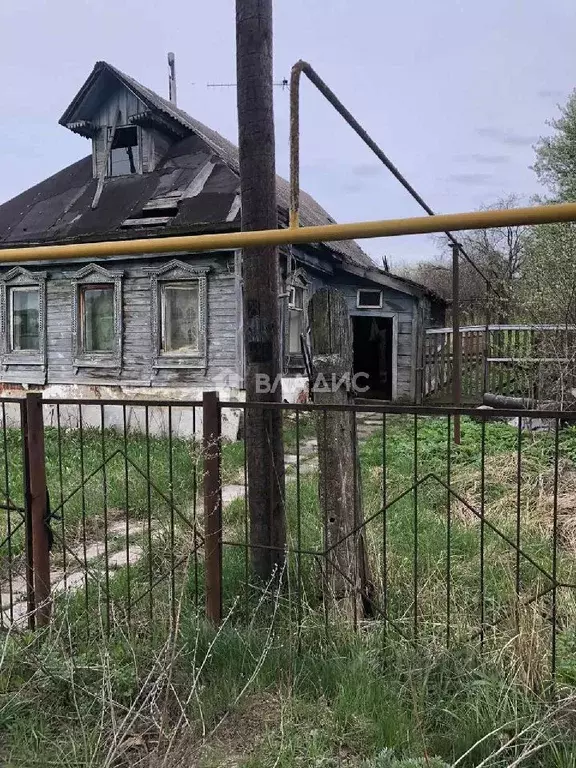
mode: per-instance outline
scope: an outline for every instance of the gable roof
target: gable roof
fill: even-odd
[[[126,87],[145,104],[148,108],[159,112],[202,139],[233,173],[240,176],[238,147],[218,133],[131,77],[104,61],[99,61],[78,93],[59,121],[61,125],[67,126],[85,118],[82,112],[82,106],[98,88],[99,80],[111,75]],[[300,219],[303,226],[311,226],[336,223],[334,219],[308,194],[301,190],[300,199]],[[343,241],[329,244],[330,249],[340,254],[344,259],[358,266],[374,267],[374,263],[355,241]],[[276,179],[278,203],[281,215],[287,220],[290,202],[290,186],[287,180],[277,175]]]
[[[13,246],[17,243],[65,242],[124,239],[148,234],[169,235],[240,228],[239,201],[240,181],[238,148],[231,142],[181,109],[106,62],[99,61],[60,119],[59,123],[83,135],[89,135],[91,117],[112,87],[125,86],[144,106],[145,112],[162,118],[177,138],[155,170],[147,173],[116,177],[107,180],[97,208],[91,209],[97,183],[93,176],[91,156],[80,160],[0,206],[0,248]],[[324,244],[342,268],[358,273],[360,269],[369,280],[380,275],[379,281],[405,293],[434,295],[428,289],[380,270],[355,241],[343,241]],[[146,206],[162,196],[181,193],[177,214],[160,229],[143,226],[124,228],[123,223],[132,217],[141,215]],[[309,195],[300,191],[300,218],[303,226],[314,226],[335,223],[334,219]],[[291,190],[288,181],[277,175],[277,195],[280,225],[287,226]]]

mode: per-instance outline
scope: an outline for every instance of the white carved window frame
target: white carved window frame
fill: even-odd
[[[286,293],[284,333],[284,343],[286,364],[288,368],[292,367],[301,368],[305,365],[301,352],[290,352],[290,312],[295,311],[302,312],[303,319],[302,323],[306,336],[308,325],[308,304],[310,296],[310,280],[305,270],[299,268],[288,274],[286,281]],[[295,308],[292,304],[293,289],[302,289],[302,308]]]
[[[47,361],[46,326],[46,287],[47,273],[43,271],[30,271],[22,267],[15,267],[0,276],[0,336],[1,340],[0,353],[0,364],[4,370],[11,365],[17,365],[41,367],[45,373]],[[9,292],[11,288],[33,288],[38,290],[39,298],[39,315],[38,320],[39,350],[11,350],[11,325]]]
[[[72,299],[72,348],[73,364],[76,374],[79,368],[112,368],[120,370],[122,366],[123,332],[123,308],[122,291],[123,271],[109,270],[97,264],[89,264],[75,273],[68,275],[71,280],[73,292]],[[91,285],[97,286],[101,284],[112,285],[114,289],[114,340],[113,349],[109,351],[93,352],[85,352],[82,345],[81,291]]]
[[[152,366],[157,371],[163,369],[207,369],[207,348],[208,344],[207,335],[207,277],[210,267],[189,265],[179,260],[173,260],[159,267],[147,268],[146,272],[150,275],[151,285],[151,337],[153,353]],[[195,283],[198,288],[198,326],[199,330],[198,349],[193,354],[179,355],[162,352],[162,309],[163,285],[177,283]]]

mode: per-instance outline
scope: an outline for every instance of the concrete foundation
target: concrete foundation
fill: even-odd
[[[124,431],[124,409],[128,433],[146,433],[146,404],[148,404],[148,427],[150,435],[156,437],[168,437],[171,419],[172,436],[180,438],[201,437],[203,427],[202,398],[205,390],[199,387],[144,387],[65,385],[46,386],[42,391],[43,399],[68,401],[101,400],[105,407],[94,404],[84,405],[80,402],[44,405],[44,422],[46,427],[57,427],[59,420],[61,429],[66,430],[78,429],[80,422],[80,412],[83,427],[100,429],[103,420],[105,428]],[[223,408],[221,412],[222,434],[225,440],[237,440],[242,408]],[[304,377],[282,379],[283,399],[291,403],[301,400],[308,384]],[[6,426],[19,429],[21,420],[20,407],[18,403],[6,403],[0,413],[0,426],[6,419]],[[221,401],[241,403],[245,401],[245,391],[237,388],[217,388]],[[23,387],[4,388],[1,396],[23,398],[27,394]],[[152,404],[154,400],[174,402],[171,407]],[[128,406],[121,405],[123,401],[143,401],[142,405],[132,404]]]

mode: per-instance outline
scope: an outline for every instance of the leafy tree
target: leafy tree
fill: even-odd
[[[554,130],[554,135],[547,137],[542,137],[535,146],[536,158],[533,168],[542,184],[549,189],[555,201],[576,201],[576,90],[574,90],[564,106],[560,107],[560,116],[547,122]]]
[[[572,223],[542,225],[532,229],[526,247],[525,267],[518,288],[518,301],[520,318],[530,323],[565,325],[576,325],[576,224]]]
[[[467,323],[485,323],[487,310],[492,322],[511,322],[516,312],[516,300],[517,284],[524,264],[528,232],[526,227],[504,227],[459,233],[458,238],[462,244],[468,258],[461,257],[460,268],[460,299],[462,320]],[[405,275],[431,288],[449,301],[452,297],[452,253],[446,238],[442,236],[438,240],[442,251],[435,261],[420,263],[403,271]],[[481,209],[485,210],[516,207],[520,199],[511,195]]]
[[[520,301],[523,318],[530,322],[551,323],[566,325],[576,324],[576,223],[542,225],[531,229],[526,245],[526,257],[520,285]],[[533,168],[542,184],[548,188],[555,202],[576,201],[576,90],[573,90],[564,106],[559,107],[560,116],[547,122],[554,130],[553,135],[541,138],[535,146],[536,158]]]

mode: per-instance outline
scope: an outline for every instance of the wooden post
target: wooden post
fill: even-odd
[[[272,63],[273,36],[272,19],[272,0],[236,0],[237,84],[242,231],[275,229],[279,226],[276,193]],[[245,436],[252,563],[256,578],[266,583],[285,559],[285,528],[284,493],[285,480],[281,409],[248,407],[245,412]],[[243,249],[243,311],[246,387],[247,402],[282,402],[281,372],[279,261],[277,247],[259,246]]]
[[[46,626],[50,622],[51,608],[50,562],[47,511],[47,492],[45,468],[45,452],[42,398],[41,393],[31,393],[26,396],[27,445],[28,457],[27,463],[29,474],[29,490],[31,514],[33,564],[34,601],[36,611],[35,618],[36,627]]]
[[[323,410],[317,411],[317,428],[319,467],[319,490],[321,513],[324,517],[325,549],[328,553],[325,582],[325,600],[330,600],[343,615],[351,619],[369,611],[368,598],[368,571],[363,530],[358,530],[364,520],[360,506],[360,474],[358,470],[354,416],[351,411]],[[349,317],[344,295],[333,289],[321,289],[312,296],[309,307],[314,384],[314,403],[320,405],[347,405],[350,399],[347,387],[337,383],[343,380],[351,381],[352,367],[352,343]]]
[[[221,448],[220,417],[217,391],[203,393],[203,419],[204,497],[205,561],[205,606],[207,619],[218,626],[222,617],[222,515],[220,466],[221,462]]]
[[[488,304],[487,302],[485,329],[484,337],[483,360],[483,390],[482,394],[486,393],[489,389],[489,369],[490,347],[490,320]]]
[[[461,349],[460,326],[459,285],[459,253],[460,247],[458,243],[452,243],[453,265],[453,288],[452,295],[453,335],[453,346],[452,353],[453,359],[452,386],[453,404],[458,408],[461,404]],[[461,441],[461,432],[460,415],[454,415],[454,444],[459,445]]]

